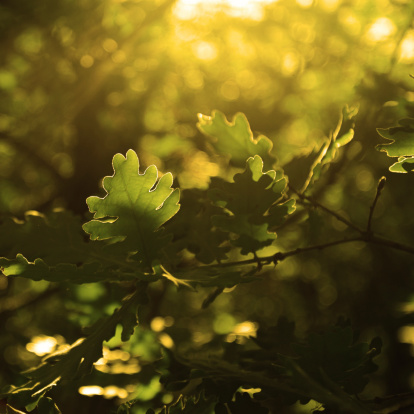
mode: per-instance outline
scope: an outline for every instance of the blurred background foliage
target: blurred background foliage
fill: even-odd
[[[119,0],[37,1],[3,0],[0,5],[0,29],[3,52],[0,57],[0,214],[21,216],[27,210],[49,211],[60,206],[84,216],[87,196],[98,193],[101,178],[112,173],[110,165],[113,154],[132,148],[137,151],[143,168],[155,163],[161,172],[172,171],[180,188],[207,188],[210,177],[233,173],[225,159],[216,156],[208,140],[196,129],[197,113],[209,114],[216,108],[230,117],[237,112],[245,113],[255,134],[264,134],[274,142],[273,152],[294,186],[300,186],[309,169],[309,155],[318,150],[335,127],[344,104],[359,106],[354,138],[312,191],[316,199],[360,226],[365,226],[378,179],[385,174],[388,182],[376,209],[374,230],[395,240],[412,244],[412,176],[388,174],[388,158],[373,148],[381,141],[375,128],[392,126],[401,117],[414,116],[413,66],[414,60],[414,3],[409,0],[281,0],[277,1]],[[381,334],[386,346],[379,373],[368,391],[375,394],[411,391],[414,387],[413,334],[414,314],[414,271],[408,255],[376,246],[353,244],[293,257],[266,272],[264,279],[223,294],[206,310],[200,310],[207,291],[176,293],[175,288],[156,283],[152,288],[150,307],[143,313],[141,325],[130,344],[110,343],[100,371],[55,398],[69,412],[86,413],[109,409],[127,398],[139,398],[143,402],[135,412],[145,412],[146,402],[154,398],[161,404],[169,402],[148,363],[160,357],[157,339],[167,347],[202,348],[217,336],[232,342],[254,333],[258,326],[274,325],[281,315],[295,321],[299,336],[334,322],[342,314],[350,318],[365,340]],[[83,328],[114,309],[123,293],[122,289],[100,284],[60,287],[23,280],[8,281],[0,276],[0,345],[1,385],[19,382],[18,371],[33,365],[42,354],[35,345],[49,342],[49,351],[74,341]],[[344,237],[349,231],[344,224],[316,209],[302,209],[279,233],[276,249],[286,250]],[[295,407],[292,412],[308,412]],[[117,379],[107,379],[111,372]]]

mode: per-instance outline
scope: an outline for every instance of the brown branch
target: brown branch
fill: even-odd
[[[396,250],[399,250],[410,254],[414,254],[414,247],[397,242],[378,236],[367,234],[366,237],[360,239],[363,241],[392,248]]]
[[[261,266],[273,264],[275,265],[286,258],[300,254],[317,250],[321,250],[343,244],[354,242],[359,242],[370,243],[387,247],[414,255],[414,247],[397,242],[366,232],[362,232],[362,235],[358,237],[342,239],[321,244],[304,247],[300,247],[286,252],[279,252],[271,256],[257,257],[256,258],[211,265],[201,266],[201,268],[220,268],[240,266],[254,264],[259,265],[258,269],[260,270]]]
[[[363,237],[356,237],[353,238],[338,240],[322,244],[299,248],[286,252],[279,252],[272,256],[274,264],[276,264],[281,261],[288,257],[307,252],[317,250],[322,250],[334,246],[347,243],[361,241],[365,241]]]
[[[295,190],[290,184],[289,187],[302,201],[307,201],[315,207],[317,207],[331,215],[351,228],[364,235],[365,231],[361,229],[357,226],[344,217],[330,209],[326,207],[311,197],[305,195]]]

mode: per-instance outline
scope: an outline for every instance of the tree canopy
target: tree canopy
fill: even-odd
[[[414,291],[412,222],[414,153],[414,2],[407,0],[280,0],[276,1],[105,0],[51,1],[5,0],[0,5],[0,29],[3,53],[0,58],[0,393],[0,412],[165,414],[172,413],[410,413],[414,408],[413,309]]]

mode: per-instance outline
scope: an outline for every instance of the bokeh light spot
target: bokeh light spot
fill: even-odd
[[[372,42],[378,42],[386,40],[389,37],[394,34],[396,30],[396,26],[394,24],[389,18],[385,17],[381,17],[376,20],[370,27],[367,33],[367,39]]]
[[[117,42],[114,39],[108,38],[103,41],[102,46],[106,52],[111,53],[115,52],[117,50],[118,46]]]
[[[414,31],[409,31],[411,32],[408,32],[401,44],[400,49],[399,57],[402,62],[405,63],[412,63],[414,60]]]
[[[56,338],[43,335],[39,335],[32,338],[32,342],[31,342],[26,345],[26,349],[30,352],[34,353],[39,356],[43,356],[54,351],[57,344],[57,340]]]
[[[93,66],[94,62],[94,58],[92,56],[88,55],[85,55],[81,57],[80,61],[80,65],[85,68],[89,68]]]
[[[83,386],[78,389],[78,392],[81,394],[86,396],[103,395],[104,391],[104,390],[102,387],[93,385],[95,386]]]
[[[217,56],[217,50],[215,45],[211,43],[205,41],[202,41],[195,43],[193,47],[193,51],[195,55],[198,59],[203,60],[209,61],[214,60]]]

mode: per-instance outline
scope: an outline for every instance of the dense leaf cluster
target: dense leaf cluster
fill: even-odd
[[[140,173],[138,155],[132,150],[113,157],[114,174],[103,181],[104,197],[88,197],[87,202],[93,217],[82,226],[79,218],[66,211],[57,210],[45,215],[29,211],[23,221],[8,219],[1,224],[1,246],[6,255],[0,259],[3,274],[10,278],[19,277],[62,284],[108,283],[110,289],[120,288],[126,294],[119,306],[93,323],[84,336],[73,343],[44,357],[40,364],[23,373],[26,380],[3,391],[2,398],[8,398],[7,410],[13,412],[24,407],[29,411],[37,407],[39,413],[60,412],[49,394],[74,382],[90,378],[98,385],[106,383],[99,369],[105,347],[113,341],[119,344],[131,342],[140,348],[140,357],[151,369],[140,377],[144,384],[159,384],[155,392],[128,399],[119,406],[118,413],[146,412],[150,413],[273,413],[296,404],[320,404],[317,412],[336,413],[356,413],[385,412],[388,400],[360,398],[377,366],[372,360],[381,353],[382,341],[376,337],[368,343],[360,340],[347,321],[340,321],[332,327],[298,336],[294,323],[280,317],[272,326],[247,327],[247,331],[234,331],[232,340],[227,335],[219,335],[201,347],[172,345],[159,337],[162,346],[158,345],[155,336],[136,327],[142,314],[151,306],[147,296],[153,296],[152,284],[178,286],[177,297],[201,287],[214,289],[203,305],[207,308],[225,290],[266,277],[268,267],[277,265],[287,257],[357,241],[412,253],[414,248],[378,236],[370,230],[373,211],[385,180],[380,181],[366,230],[362,230],[337,213],[329,210],[308,195],[334,159],[338,149],[352,141],[355,111],[345,110],[337,127],[321,150],[315,154],[305,182],[306,193],[289,188],[288,178],[270,154],[271,146],[266,137],[254,138],[246,118],[238,113],[230,123],[218,110],[210,117],[200,116],[199,129],[215,140],[211,142],[218,154],[228,154],[236,170],[233,177],[212,177],[209,190],[185,189],[180,201],[179,189],[172,189],[173,179],[170,172],[159,177],[155,165]],[[311,203],[313,208],[322,208],[360,233],[358,237],[341,239],[263,255],[277,240],[277,231],[304,210],[296,209],[296,203]],[[408,171],[414,143],[410,120],[402,120],[400,126],[379,132],[394,143],[377,147],[389,155],[403,157],[390,171]],[[163,394],[172,397],[168,403],[162,399]],[[155,341],[155,350],[144,345]],[[110,376],[110,365],[107,361],[105,371]],[[263,171],[264,165],[274,169]]]

